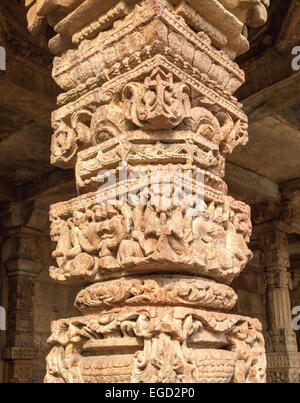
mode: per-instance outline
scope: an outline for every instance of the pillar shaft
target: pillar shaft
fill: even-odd
[[[4,378],[4,382],[12,383],[25,382],[34,382],[33,360],[37,357],[38,351],[34,348],[33,325],[33,309],[34,281],[26,276],[20,276],[16,275],[8,279],[8,294],[11,296],[14,295],[13,301],[10,296],[7,313],[7,325],[6,344],[2,351],[2,358],[5,362]]]
[[[289,233],[297,232],[298,224],[298,220],[296,212],[297,205],[292,201],[287,201],[283,199],[279,202],[261,203],[253,207],[253,220],[255,224],[254,231],[254,237],[258,242],[260,249],[260,261],[264,272],[268,320],[268,327],[266,330],[267,360],[268,364],[267,368],[267,377],[268,381],[273,383],[300,382],[300,355],[298,351],[295,331],[293,330],[291,300],[290,293],[292,286],[291,276],[289,271],[290,265],[288,238]]]
[[[41,269],[38,251],[38,242],[43,227],[46,223],[46,210],[42,209],[38,204],[31,201],[19,203],[11,203],[6,210],[1,212],[1,222],[4,229],[3,234],[3,241],[1,251],[2,264],[5,268],[8,279],[8,295],[6,333],[6,342],[2,352],[2,358],[4,361],[4,382],[13,383],[34,382],[34,359],[38,356],[38,351],[34,344],[34,319],[33,304],[35,280]]]
[[[297,347],[295,335],[292,326],[292,317],[290,293],[291,285],[291,280],[288,268],[290,267],[287,235],[280,231],[274,231],[263,235],[264,241],[263,252],[261,256],[261,262],[265,269],[265,279],[267,298],[267,302],[269,326],[269,334],[272,341],[272,350],[277,351],[293,351],[297,352]]]
[[[50,206],[51,236],[56,245],[53,255],[58,263],[49,269],[51,277],[61,283],[82,286],[74,304],[84,316],[53,322],[49,341],[54,346],[48,357],[46,382],[231,382],[264,382],[266,366],[261,325],[257,320],[229,314],[238,297],[229,286],[252,256],[247,246],[251,231],[250,208],[228,196],[224,180],[225,160],[235,147],[247,142],[247,118],[233,94],[244,83],[244,74],[232,60],[248,49],[245,23],[255,27],[265,22],[267,1],[179,1],[175,0],[69,1],[44,0],[30,3],[28,15],[29,29],[36,34],[48,22],[57,33],[48,43],[54,55],[53,77],[63,91],[58,98],[58,109],[52,113],[53,133],[51,149],[51,162],[62,168],[74,168],[78,193],[77,198]]]

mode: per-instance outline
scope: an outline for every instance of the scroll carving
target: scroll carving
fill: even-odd
[[[246,144],[248,121],[233,93],[244,83],[244,74],[232,59],[248,49],[245,25],[260,26],[265,20],[268,1],[186,0],[104,1],[69,1],[62,9],[59,1],[28,2],[30,31],[38,32],[43,24],[54,25],[56,35],[48,44],[55,55],[53,77],[63,91],[58,98],[58,108],[53,114],[52,163],[64,168],[74,168],[78,197],[50,207],[51,237],[55,245],[53,256],[57,264],[49,269],[51,277],[60,282],[84,287],[77,296],[75,304],[84,316],[53,323],[49,342],[54,346],[47,359],[47,382],[265,382],[264,344],[259,323],[255,320],[228,314],[236,302],[236,295],[229,285],[253,256],[247,245],[251,235],[250,208],[228,196],[225,181],[225,159],[237,146]]]
[[[96,312],[100,309],[105,309],[120,305],[137,306],[145,304],[149,304],[159,306],[169,305],[194,306],[198,306],[220,310],[228,311],[232,309],[237,301],[237,297],[233,290],[227,286],[218,284],[213,281],[206,280],[198,278],[183,277],[151,276],[153,277],[140,277],[108,281],[104,283],[97,283],[81,291],[77,296],[75,302],[75,306],[84,314]]]
[[[166,129],[176,127],[186,118],[190,117],[191,106],[189,96],[189,90],[188,86],[181,82],[175,82],[172,73],[165,73],[160,69],[155,69],[150,76],[146,78],[143,84],[139,83],[130,83],[125,86],[123,90],[123,96],[124,104],[123,109],[125,117],[132,121],[136,126],[154,129]]]
[[[258,322],[245,317],[213,313],[185,308],[167,308],[155,309],[146,306],[136,310],[122,310],[109,314],[95,315],[55,322],[52,326],[52,334],[49,341],[54,346],[47,359],[48,372],[46,378],[48,382],[109,382],[109,379],[114,379],[118,382],[126,381],[137,382],[170,382],[174,383],[191,382],[219,382],[226,383],[231,381],[255,383],[264,381],[266,365],[264,350],[264,341],[260,333],[261,328]],[[105,355],[100,353],[113,344],[119,347],[120,354],[112,357],[109,364]],[[92,356],[96,351],[98,356]],[[120,368],[124,368],[121,375]],[[122,348],[126,347],[124,353]]]
[[[72,115],[70,124],[68,124],[62,120],[54,122],[53,126],[54,132],[51,145],[51,163],[62,167],[67,168],[72,166],[76,157],[78,151],[83,147],[93,145],[90,130],[91,112],[87,110],[82,110]]]

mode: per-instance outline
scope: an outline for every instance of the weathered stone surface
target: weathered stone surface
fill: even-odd
[[[50,46],[55,54],[59,54],[70,47],[76,45],[85,38],[90,38],[111,27],[120,18],[130,14],[132,10],[132,2],[126,0],[117,2],[111,0],[98,2],[97,0],[72,0],[68,1],[50,0],[36,0],[27,4],[29,8],[28,17],[28,28],[33,33],[39,33],[47,22],[54,28],[58,35],[50,41]],[[168,1],[162,0],[153,4],[158,8],[167,5],[174,14],[183,18],[197,32],[205,32],[215,46],[225,50],[234,58],[248,49],[248,42],[244,35],[243,28],[244,24],[254,27],[259,27],[267,21],[267,13],[266,9],[269,5],[269,0],[257,0],[246,2],[241,0],[231,1],[206,0],[199,2],[192,0],[181,1],[177,0]]]
[[[31,16],[43,13],[32,25],[36,37],[26,32],[24,1],[18,0],[0,0],[0,45],[5,47],[7,55],[7,71],[0,71],[0,203],[36,197],[48,204],[76,198],[75,179],[72,169],[64,171],[50,166],[50,113],[54,108],[57,89],[50,72],[51,57],[46,50],[46,41],[55,35],[49,46],[59,57],[54,60],[54,77],[63,86],[58,110],[54,112],[54,127],[58,141],[53,147],[53,161],[63,167],[75,168],[78,193],[83,197],[98,190],[97,175],[100,169],[115,172],[120,161],[128,162],[131,174],[136,167],[147,166],[148,173],[168,164],[168,172],[179,166],[177,178],[189,169],[204,173],[206,202],[212,212],[212,200],[218,209],[224,205],[219,196],[226,193],[226,181],[229,194],[247,203],[270,201],[265,207],[269,214],[257,215],[255,205],[252,214],[255,230],[249,247],[254,253],[254,258],[231,284],[240,298],[233,312],[258,318],[262,323],[266,341],[269,382],[299,381],[299,361],[297,351],[281,351],[296,345],[294,335],[290,331],[289,294],[292,308],[299,306],[299,262],[300,257],[298,176],[299,172],[299,72],[292,71],[292,47],[300,44],[298,0],[285,1],[271,0],[267,25],[259,29],[253,28],[266,17],[264,10],[255,0],[256,9],[248,13],[248,30],[244,24],[245,19],[233,12],[241,8],[236,1],[218,1],[232,14],[244,23],[235,25],[237,36],[230,35],[228,19],[218,25],[219,13],[209,14],[208,1],[198,5],[196,1],[170,1],[169,13],[145,17],[143,26],[137,24],[141,9],[131,17],[135,1],[115,1],[111,10],[107,1],[83,2],[39,2]],[[51,281],[47,272],[48,266],[58,266],[50,257],[50,248],[55,250],[57,245],[50,245],[49,230],[38,231],[37,242],[29,242],[30,231],[13,232],[8,233],[1,228],[0,243],[5,239],[4,250],[9,248],[11,257],[0,269],[0,304],[8,310],[23,305],[22,315],[9,315],[7,332],[0,331],[0,345],[4,360],[0,358],[0,379],[41,381],[45,372],[44,358],[51,348],[46,346],[50,321],[78,315],[72,306],[77,290]],[[82,287],[89,286],[80,293],[80,302],[91,296],[95,307],[79,305],[84,315],[99,314],[119,307],[137,309],[143,296],[150,308],[156,307],[205,309],[221,307],[215,295],[228,295],[228,310],[235,300],[233,292],[217,283],[221,294],[216,294],[213,282],[177,268],[170,266],[159,274],[146,273],[135,265],[131,272],[126,265],[126,277],[119,271],[106,273],[108,279],[88,286],[89,281],[68,277],[63,283],[75,281]],[[207,100],[215,106],[219,98],[204,87],[214,90],[222,98],[231,94],[243,83],[243,74],[231,64],[227,65],[224,55],[214,49],[222,49],[233,57],[235,51],[249,45],[238,33],[239,28],[250,44],[250,51],[236,61],[246,73],[247,81],[236,94],[243,101],[249,120],[249,143],[244,147],[236,147],[231,155],[221,150],[218,135],[211,139],[210,129],[216,134],[220,129],[208,111],[216,118],[222,131],[230,124],[230,118],[223,119]],[[131,380],[130,351],[144,348],[141,340],[133,337],[123,349],[116,336],[111,336],[101,347],[101,359],[95,361],[104,371],[111,366],[112,344],[116,343],[121,354],[120,361],[128,354],[124,369],[118,365],[116,372],[125,374],[123,380]],[[163,54],[169,63],[167,68],[160,64],[162,83],[153,85],[154,92],[162,93],[163,105],[168,106],[169,98],[175,101],[164,111],[156,107],[149,114],[144,106],[152,105],[151,90],[157,72],[150,77],[150,68],[138,77],[138,67]],[[232,368],[230,353],[223,354],[224,336],[212,337],[206,333],[204,355],[215,369],[215,361],[223,358],[229,374]],[[158,245],[160,250],[176,248],[170,259],[186,261],[185,253],[178,254],[182,247],[171,224],[171,234],[166,234],[167,243]],[[15,203],[12,223],[26,223],[26,215],[22,216]],[[91,93],[103,88],[113,97],[99,105],[103,92],[97,97]],[[214,216],[212,227],[222,232],[233,219],[219,223]],[[142,252],[128,248],[129,259],[147,259]],[[90,365],[98,354],[94,343],[83,355],[91,354]],[[28,258],[31,245],[38,250],[38,262]],[[4,367],[9,359],[16,368],[4,376]],[[126,74],[130,83],[123,81],[114,96],[115,83]],[[27,284],[32,284],[31,271],[35,272],[33,296],[29,296]],[[132,241],[131,237],[122,241],[121,253],[126,255],[128,243]],[[135,24],[125,35],[121,28],[125,17],[128,25]],[[188,244],[188,270],[192,269],[193,254]],[[196,120],[192,126],[186,117],[176,126],[178,120],[190,113]],[[103,246],[110,245],[109,255],[119,255],[107,238]],[[258,234],[269,240],[267,245],[258,245]],[[206,98],[196,113],[202,88]],[[203,241],[205,245],[213,245],[211,232]],[[66,254],[59,257],[61,263],[66,256],[67,267],[72,258]],[[102,229],[111,227],[100,215]],[[100,259],[99,250],[89,252],[93,258]],[[225,157],[231,160],[224,177]],[[88,12],[96,5],[102,14]],[[68,226],[73,229],[72,213],[67,220]],[[21,268],[23,277],[11,278]],[[8,332],[12,342],[4,349]],[[27,0],[26,8],[33,6],[35,0]],[[68,139],[62,151],[64,130]],[[122,288],[119,305],[115,295]],[[18,330],[23,319],[27,329]],[[146,234],[146,244],[151,243],[151,235]],[[239,120],[229,111],[234,124]],[[170,230],[170,218],[167,211],[167,226]],[[182,17],[192,30],[186,30]],[[27,258],[22,258],[24,250],[28,250]],[[280,209],[279,198],[286,205]],[[270,236],[270,231],[283,234]],[[299,331],[296,331],[299,352]],[[30,340],[31,347],[22,347]],[[195,81],[205,84],[201,89]],[[258,251],[265,246],[267,253]],[[168,76],[170,65],[173,76]],[[6,266],[10,269],[8,280]],[[203,372],[201,381],[207,379]]]
[[[188,209],[170,205],[167,210],[162,206],[156,206],[150,202],[146,206],[114,205],[99,206],[95,192],[66,202],[51,206],[51,236],[57,247],[53,254],[57,261],[58,267],[50,267],[50,275],[56,280],[69,283],[91,282],[134,273],[175,271],[196,274],[230,283],[239,273],[251,257],[251,253],[247,246],[251,232],[251,226],[249,218],[249,209],[242,203],[238,203],[230,198],[225,198],[223,203],[212,202],[198,217],[190,217]]]
[[[54,253],[58,267],[50,267],[50,275],[59,282],[83,286],[94,283],[79,293],[75,304],[85,315],[81,317],[54,322],[49,342],[54,345],[47,359],[47,382],[265,382],[266,362],[261,326],[257,320],[228,314],[236,302],[236,295],[228,285],[240,273],[252,255],[247,245],[251,234],[250,210],[248,206],[229,197],[224,179],[225,160],[237,146],[247,142],[247,118],[233,94],[244,82],[244,74],[231,59],[248,49],[245,24],[255,27],[265,23],[268,1],[255,0],[250,2],[206,0],[202,2],[153,0],[139,1],[44,1],[27,2],[29,28],[32,33],[41,33],[48,23],[58,33],[48,44],[56,56],[52,76],[64,92],[58,96],[58,109],[52,113],[53,134],[51,148],[51,162],[61,167],[74,169],[79,197],[51,206],[51,236],[56,245]],[[187,188],[192,196],[192,200],[180,197]],[[139,184],[136,173],[150,180]],[[123,177],[123,166],[128,169],[129,177]],[[107,179],[107,184],[99,189],[99,182]]]
[[[150,307],[146,305],[138,308],[118,309],[105,313],[52,322],[52,334],[48,341],[54,346],[47,358],[47,369],[46,382],[52,383],[73,382],[85,383],[110,382],[140,382],[144,383],[155,382],[199,382],[226,383],[232,381],[239,383],[259,383],[265,381],[266,360],[264,352],[264,341],[260,332],[261,326],[258,321],[245,317],[217,313],[188,308]],[[117,350],[119,354],[113,353],[108,360],[107,353]]]
[[[300,382],[300,369],[299,356],[296,335],[293,328],[290,291],[292,288],[292,281],[290,272],[288,270],[290,266],[289,246],[287,232],[296,230],[294,227],[295,218],[294,210],[289,203],[263,203],[255,207],[254,221],[258,224],[254,227],[255,235],[257,238],[260,251],[260,261],[261,265],[264,269],[264,280],[266,291],[267,312],[266,341],[266,345],[268,361],[268,369],[267,373],[269,382]],[[285,195],[291,198],[297,193],[295,185],[286,188]]]
[[[231,288],[206,279],[194,277],[175,276],[171,277],[165,276],[153,275],[149,277],[138,277],[109,281],[102,283],[97,283],[81,291],[77,296],[75,302],[75,306],[84,314],[95,312],[120,305],[133,306],[138,306],[145,303],[149,305],[162,306],[170,305],[173,306],[187,306],[191,307],[195,306],[205,308],[211,308],[224,311],[231,310],[234,306],[237,300],[237,296]]]

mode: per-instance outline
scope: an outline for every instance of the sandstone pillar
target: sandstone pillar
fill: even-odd
[[[2,263],[6,270],[6,274],[8,278],[8,294],[6,334],[6,343],[2,351],[2,358],[4,361],[4,382],[12,383],[25,382],[33,382],[34,378],[33,370],[34,364],[34,359],[37,355],[38,351],[34,348],[33,329],[33,303],[35,278],[39,274],[41,269],[38,254],[38,241],[41,231],[47,222],[47,211],[40,206],[35,202],[30,201],[19,203],[12,203],[5,212],[1,213],[1,224],[4,229],[3,234],[3,242],[1,252]]]
[[[260,206],[260,213],[258,214],[259,208],[257,207],[253,217],[255,222],[261,221],[255,228],[255,232],[258,237],[261,252],[260,257],[261,266],[264,268],[264,277],[265,281],[267,310],[268,328],[266,332],[268,370],[267,371],[269,382],[300,382],[300,356],[297,345],[296,335],[292,325],[292,312],[290,292],[292,288],[292,284],[291,275],[289,271],[290,263],[288,245],[288,233],[294,232],[295,214],[294,206],[290,204],[273,203]]]
[[[300,269],[299,271],[300,265],[300,261],[296,260],[291,262],[291,266],[292,282],[293,288],[291,297],[292,307],[292,312],[294,321],[294,325],[296,332],[297,341],[298,347],[298,351],[300,351],[300,328],[299,330],[300,322],[299,317],[300,313]]]
[[[82,286],[74,304],[83,316],[54,322],[49,340],[53,348],[47,359],[47,382],[264,382],[266,365],[261,325],[257,320],[229,314],[238,298],[229,285],[245,266],[252,254],[247,246],[251,233],[250,208],[228,196],[224,178],[225,160],[235,147],[247,143],[247,119],[233,94],[244,83],[244,74],[232,60],[248,49],[246,24],[257,27],[265,22],[267,1],[213,0],[198,1],[160,0],[68,0],[32,0],[27,2],[29,30],[40,35],[47,30],[47,24],[54,28],[55,35],[49,41],[50,50],[55,54],[53,76],[63,92],[58,96],[58,108],[53,114],[52,163],[64,168],[74,167],[78,193],[78,198],[53,205],[50,211],[52,239],[57,245],[53,254],[58,264],[50,269],[50,276],[58,282]]]
[[[290,266],[289,259],[287,235],[279,231],[275,231],[264,235],[264,243],[263,252],[261,258],[261,263],[265,270],[265,280],[267,296],[268,316],[270,327],[268,332],[271,340],[272,348],[276,351],[280,352],[285,351],[297,351],[295,334],[292,328],[292,319],[290,294],[291,284],[291,277],[288,269]]]

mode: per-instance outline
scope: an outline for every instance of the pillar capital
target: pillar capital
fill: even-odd
[[[290,221],[295,231],[295,233],[300,234],[300,177],[291,181],[285,183],[280,186],[281,190],[282,197],[286,205],[289,206],[289,213]]]
[[[264,232],[259,234],[258,239],[258,243],[260,250],[260,264],[269,270],[269,271],[273,268],[290,268],[288,245],[288,238],[286,233],[280,231],[275,228],[273,231]]]
[[[300,261],[299,259],[291,262],[291,269],[293,284],[293,288],[295,288],[295,289],[300,286]]]
[[[198,33],[207,35],[214,46],[226,52],[233,58],[245,52],[250,48],[247,38],[247,26],[258,28],[267,21],[267,9],[270,0],[253,0],[249,1],[239,0],[204,0],[200,2],[193,0],[148,0],[149,7],[148,14],[152,12],[152,16],[165,17],[166,10],[174,15],[178,21],[183,20]],[[135,6],[143,8],[145,4],[140,1],[123,0],[119,1],[111,0],[100,1],[96,0],[26,0],[25,4],[28,9],[28,28],[34,34],[45,34],[47,24],[52,27],[56,35],[50,39],[49,47],[55,55],[60,55],[65,50],[79,46],[82,41],[96,37],[99,33],[106,30],[116,24],[119,19],[128,17],[133,11]]]

